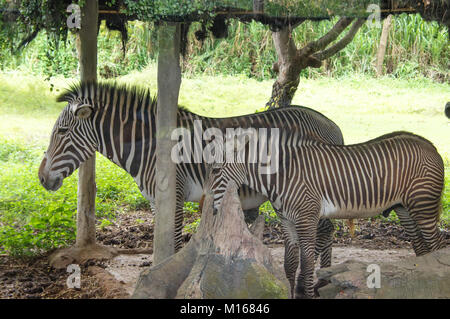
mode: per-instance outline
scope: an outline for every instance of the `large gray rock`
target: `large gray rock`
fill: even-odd
[[[381,277],[380,288],[368,288],[367,280],[369,276],[374,275],[374,271],[368,271],[368,263],[360,262],[351,260],[341,264],[317,271],[317,278],[328,280],[332,283],[318,290],[321,298],[359,298],[382,299],[390,298],[394,299],[401,298],[450,298],[450,247],[445,248],[419,257],[412,257],[393,263],[379,263],[379,268]]]

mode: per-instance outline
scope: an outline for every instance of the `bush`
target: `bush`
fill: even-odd
[[[20,142],[0,139],[0,185],[3,185],[0,189],[0,252],[15,255],[33,255],[50,249],[69,245],[75,240],[77,196],[77,173],[65,179],[62,187],[56,192],[48,192],[40,185],[37,174],[43,151],[42,146],[33,146]],[[98,194],[96,198],[96,216],[100,219],[114,218],[115,214],[127,209],[122,207],[142,206],[142,196],[130,175],[103,157],[98,156],[97,182]]]

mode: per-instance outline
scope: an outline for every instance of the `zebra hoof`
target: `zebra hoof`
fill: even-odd
[[[295,293],[295,299],[309,299],[313,298],[313,296],[309,296],[306,294],[304,286],[299,286],[301,285],[297,286]]]
[[[299,293],[298,290],[295,294],[295,299],[310,299],[314,298],[314,297],[306,295],[305,293]]]
[[[320,295],[318,291],[321,288],[329,284],[330,282],[329,280],[321,279],[320,278],[314,287],[314,293],[315,297],[320,297]]]

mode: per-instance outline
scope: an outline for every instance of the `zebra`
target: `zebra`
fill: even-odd
[[[241,147],[234,162],[213,163],[207,183],[213,195],[215,213],[220,207],[228,181],[234,181],[238,186],[245,185],[267,196],[280,214],[284,236],[298,245],[300,252],[300,273],[297,279],[297,297],[313,297],[313,280],[315,256],[315,241],[317,224],[321,218],[340,218],[347,219],[372,217],[382,211],[394,209],[411,240],[414,251],[418,256],[445,247],[445,240],[438,227],[444,181],[444,168],[443,161],[433,144],[424,138],[407,132],[398,132],[390,133],[364,143],[351,145],[334,145],[304,137],[292,138],[290,143],[283,135],[292,135],[286,131],[282,131],[279,146],[279,169],[273,174],[261,173],[257,163],[248,162],[248,151],[241,154],[242,149],[248,148],[247,143]],[[284,262],[292,265],[284,270],[294,272],[297,268],[297,258]],[[291,291],[295,289],[290,281]],[[289,279],[293,275],[286,273]]]
[[[70,176],[80,165],[97,151],[128,172],[134,179],[145,198],[152,202],[155,194],[156,104],[156,97],[151,97],[149,90],[135,86],[119,85],[114,82],[86,82],[74,84],[56,99],[60,102],[67,102],[67,106],[61,112],[52,130],[48,148],[44,155],[38,173],[41,184],[48,190],[58,191],[66,177]],[[305,107],[293,106],[280,109],[236,117],[224,118],[211,118],[199,116],[180,107],[178,111],[177,126],[189,129],[194,132],[191,136],[192,141],[203,138],[195,135],[195,124],[200,122],[201,129],[216,127],[224,131],[228,128],[246,127],[261,128],[282,127],[287,130],[332,144],[343,144],[343,136],[338,126],[319,112]],[[182,230],[184,201],[199,201],[202,193],[207,167],[204,162],[196,163],[192,158],[191,163],[184,163],[177,164],[175,239],[176,252],[182,247]],[[248,210],[257,208],[268,198],[244,186],[239,191],[243,209]],[[326,240],[333,225],[328,219],[319,226],[318,247],[324,247],[324,253],[328,253]],[[331,256],[321,256],[321,260],[331,260]],[[206,146],[207,141],[202,141],[202,147]]]

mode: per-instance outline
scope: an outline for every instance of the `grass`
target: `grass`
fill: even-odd
[[[43,152],[47,147],[50,132],[56,119],[64,104],[55,102],[54,96],[71,81],[63,78],[51,78],[48,82],[39,77],[15,72],[0,74],[0,186],[0,252],[18,255],[33,254],[73,242],[75,226],[77,173],[66,179],[62,188],[56,192],[47,192],[39,184],[37,172]],[[330,78],[302,79],[293,103],[314,108],[335,121],[341,127],[347,144],[361,142],[388,132],[399,130],[411,131],[427,138],[435,144],[445,161],[446,183],[443,199],[443,212],[442,219],[446,224],[450,223],[450,147],[447,140],[450,135],[449,121],[443,114],[443,107],[450,98],[450,84],[439,84],[423,78],[404,80],[385,77],[378,79],[354,76],[335,79]],[[179,102],[192,111],[202,115],[222,117],[252,113],[263,108],[271,91],[272,81],[259,81],[241,76],[197,76],[183,78]],[[99,227],[104,227],[115,214],[135,209],[148,208],[148,203],[144,200],[131,176],[98,154],[97,159],[97,195],[96,205]],[[118,80],[148,86],[156,93],[156,67],[151,65],[145,71],[132,73]],[[195,205],[187,204],[185,209],[191,213],[197,209]],[[270,218],[271,210],[270,205],[264,205],[263,210]],[[197,224],[190,224],[186,230],[194,231]]]

